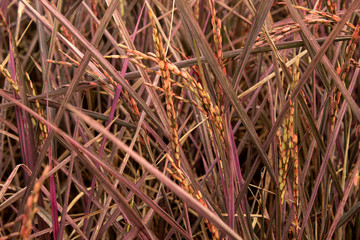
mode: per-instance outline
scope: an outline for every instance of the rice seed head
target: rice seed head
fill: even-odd
[[[37,205],[38,200],[40,192],[40,189],[43,184],[50,169],[47,165],[44,169],[42,174],[38,181],[34,185],[32,194],[28,197],[25,207],[25,212],[23,216],[23,221],[22,226],[20,232],[21,239],[25,239],[25,240],[29,239],[29,237],[32,231],[32,221],[34,217],[38,210]]]

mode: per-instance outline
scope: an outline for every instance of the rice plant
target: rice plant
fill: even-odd
[[[359,151],[360,145],[359,71],[360,1],[330,0],[235,1],[227,0],[143,0],[133,1],[91,0],[85,1],[1,0],[0,8],[0,239],[261,239],[360,239]]]

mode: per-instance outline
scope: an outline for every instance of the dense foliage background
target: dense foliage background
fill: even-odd
[[[340,239],[360,239],[359,150],[360,91],[359,84],[360,0],[334,0],[235,1],[229,0],[131,0],[79,0],[75,1],[57,0],[1,0],[0,5],[0,185],[0,239],[20,238],[25,239]]]

